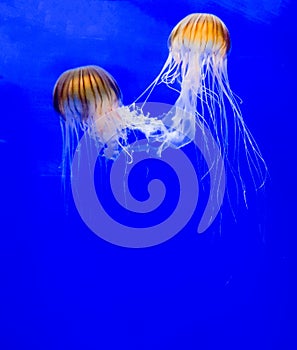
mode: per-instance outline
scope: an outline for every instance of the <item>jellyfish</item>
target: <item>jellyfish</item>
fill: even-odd
[[[197,127],[203,130],[210,130],[226,163],[230,165],[232,176],[238,178],[245,195],[245,184],[241,175],[240,156],[240,149],[244,150],[248,168],[256,188],[260,188],[264,185],[267,174],[267,169],[264,159],[254,138],[245,123],[239,105],[241,101],[231,89],[228,77],[227,64],[227,59],[231,46],[229,31],[221,19],[212,14],[194,13],[183,18],[173,29],[168,40],[169,55],[160,73],[147,89],[140,95],[136,101],[145,96],[144,105],[157,85],[162,83],[179,94],[173,107],[161,117],[168,130],[167,145],[178,148],[184,146],[194,140]]]
[[[154,135],[159,135],[163,124],[156,118],[150,118],[142,114],[140,109],[124,106],[122,100],[122,93],[116,81],[107,71],[100,67],[92,65],[71,69],[66,71],[58,78],[53,91],[53,101],[54,109],[60,114],[60,118],[63,141],[62,179],[66,177],[66,172],[71,169],[72,160],[75,150],[79,150],[79,141],[84,133],[89,137],[83,139],[95,142],[98,153],[110,160],[114,160],[118,158],[120,151],[125,150],[129,156],[128,145],[128,141],[129,133],[138,130],[142,132],[146,138],[154,137]]]

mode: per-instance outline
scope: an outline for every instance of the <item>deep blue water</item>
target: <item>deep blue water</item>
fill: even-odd
[[[293,7],[289,0],[253,1],[146,1],[28,1],[0,1],[0,91],[1,105],[0,150],[1,156],[0,327],[0,349],[222,349],[297,349],[297,338],[296,207],[296,139],[295,84],[296,74],[295,51],[296,32]],[[240,204],[235,209],[235,221],[226,200],[221,215],[206,233],[199,235],[195,231],[202,211],[198,207],[194,216],[179,234],[161,245],[144,249],[128,249],[105,242],[89,230],[79,216],[69,195],[66,209],[59,176],[62,144],[59,119],[52,107],[52,90],[57,78],[64,70],[85,64],[97,64],[108,70],[117,80],[123,92],[125,103],[131,103],[158,74],[168,54],[167,39],[173,26],[186,15],[195,12],[211,12],[222,18],[231,32],[232,48],[228,63],[231,87],[243,100],[242,110],[245,119],[260,147],[269,168],[270,176],[264,191],[256,195],[251,191],[249,209]],[[163,102],[172,103],[163,89],[155,97]],[[141,195],[141,187],[134,190]],[[168,202],[165,209],[171,210]]]

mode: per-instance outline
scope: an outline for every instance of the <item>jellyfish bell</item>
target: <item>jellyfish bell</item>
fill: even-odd
[[[183,19],[175,26],[170,35],[168,41],[168,46],[175,61],[178,63],[185,60],[185,54],[192,55],[196,55],[197,53],[203,58],[209,57],[210,54],[222,58],[224,58],[229,51],[231,46],[230,36],[226,25],[217,16],[210,14],[199,14],[192,14],[187,16]]]
[[[68,70],[59,77],[55,85],[53,95],[53,102],[55,110],[59,113],[66,122],[74,121],[80,123],[84,126],[96,123],[99,119],[98,126],[98,131],[102,133],[103,116],[117,110],[122,104],[122,93],[115,79],[106,71],[100,67],[96,66],[86,66]],[[115,120],[114,125],[120,119],[118,113],[113,113]]]
[[[102,68],[97,66],[86,66],[65,71],[58,79],[55,85],[53,95],[53,102],[55,110],[65,119],[70,116],[75,117],[79,116],[81,121],[84,121],[88,118],[93,117],[98,117],[110,111],[119,107],[122,103],[122,94],[120,89],[114,78],[106,71]]]

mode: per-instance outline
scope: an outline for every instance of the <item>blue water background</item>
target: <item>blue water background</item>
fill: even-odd
[[[296,61],[296,14],[290,1],[163,1],[28,1],[0,1],[0,89],[1,109],[0,144],[1,166],[0,293],[0,349],[196,349],[297,349],[296,216]],[[168,55],[167,38],[174,25],[186,15],[195,12],[212,12],[224,20],[231,34],[232,49],[229,59],[229,75],[232,88],[243,100],[242,110],[246,121],[260,147],[269,167],[270,177],[264,192],[251,196],[249,210],[241,204],[236,208],[236,221],[225,203],[222,215],[206,233],[198,235],[196,229],[201,214],[198,208],[195,216],[181,232],[168,242],[152,248],[135,250],[112,245],[95,236],[81,220],[70,198],[66,215],[59,175],[62,144],[58,117],[53,110],[51,96],[55,81],[64,70],[85,64],[97,64],[108,70],[117,80],[123,92],[125,103],[130,103],[144,90],[160,70]],[[163,89],[155,96],[163,102],[173,103]]]

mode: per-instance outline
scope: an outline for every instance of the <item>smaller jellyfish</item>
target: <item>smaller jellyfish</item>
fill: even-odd
[[[54,108],[61,116],[60,120],[63,140],[63,147],[62,178],[65,178],[67,170],[71,171],[71,166],[74,153],[79,144],[80,137],[87,132],[90,142],[95,141],[96,147],[100,154],[109,159],[113,160],[117,159],[120,151],[123,150],[129,155],[128,148],[128,140],[129,132],[137,130],[141,131],[148,138],[158,139],[163,123],[155,118],[151,118],[144,116],[140,109],[124,106],[122,102],[122,93],[115,79],[105,70],[100,67],[92,65],[71,69],[66,71],[58,78],[53,91],[53,102]]]
[[[240,99],[232,92],[229,82],[227,68],[227,57],[231,47],[231,42],[229,32],[222,20],[213,14],[195,13],[184,17],[173,29],[168,39],[169,55],[160,73],[147,89],[142,93],[136,101],[145,96],[143,107],[157,84],[164,83],[169,88],[177,92],[178,96],[174,105],[170,111],[160,118],[168,128],[168,145],[179,148],[191,142],[195,137],[195,132],[197,127],[210,130],[214,139],[219,146],[222,157],[232,167],[231,172],[234,178],[239,178],[245,196],[245,185],[241,175],[240,162],[240,150],[243,149],[247,160],[247,164],[256,188],[263,187],[267,174],[267,167],[257,144],[243,119],[239,106]]]

